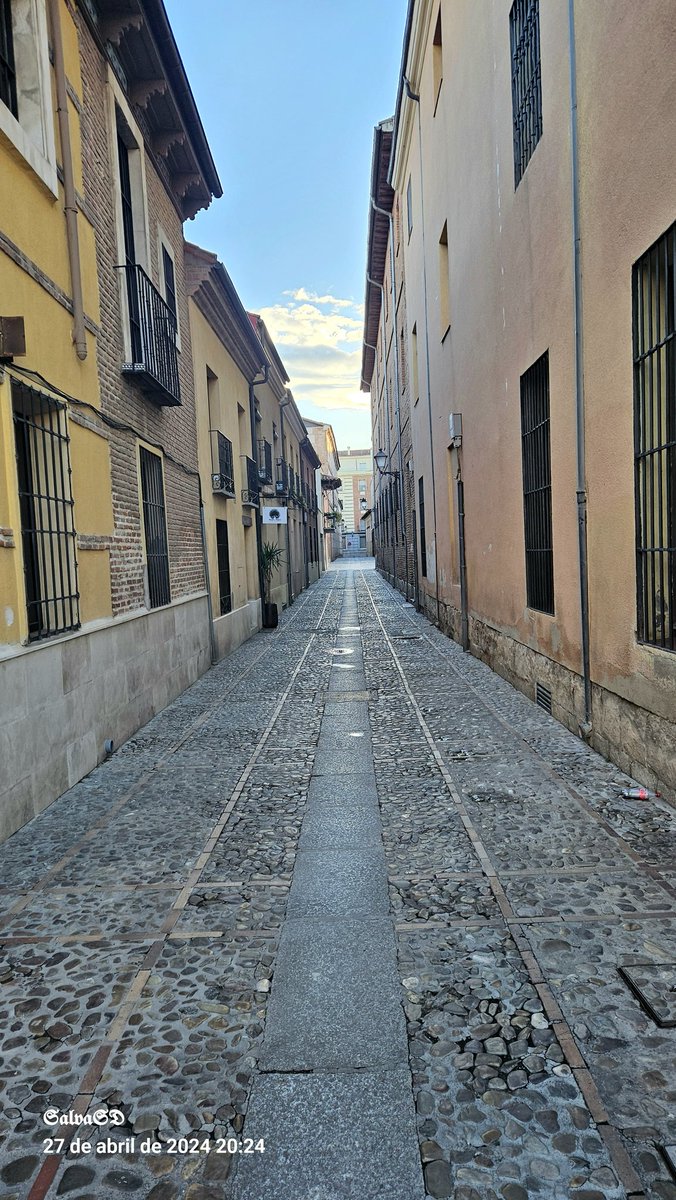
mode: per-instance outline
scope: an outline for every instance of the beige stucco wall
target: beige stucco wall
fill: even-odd
[[[421,104],[403,100],[393,182],[404,207],[403,233],[409,357],[413,354],[412,326],[417,325],[419,400],[411,406],[415,483],[424,476],[428,578],[422,581],[424,608],[435,617],[438,591],[440,622],[456,634],[460,604],[454,480],[459,458],[449,450],[448,414],[461,411],[464,425],[460,461],[465,487],[468,595],[475,650],[532,694],[535,678],[549,679],[563,718],[575,729],[582,715],[579,576],[577,543],[575,377],[568,14],[565,2],[540,4],[543,132],[517,189],[514,185],[509,27],[510,0],[478,5],[471,0],[442,0],[443,80],[437,100],[434,92],[431,44],[440,4],[422,0],[415,9],[407,74]],[[631,287],[633,263],[676,219],[676,82],[671,66],[676,48],[676,14],[671,0],[651,0],[639,7],[631,0],[576,0],[577,31],[586,457],[592,673],[597,744],[619,758],[624,740],[632,741],[631,762],[648,771],[649,753],[676,723],[676,655],[636,643]],[[519,378],[545,351],[549,351],[555,616],[542,615],[526,607]],[[448,231],[450,329],[440,327],[439,239],[445,223]],[[405,208],[410,178],[414,226],[408,237]],[[661,778],[676,786],[673,763],[661,769]],[[565,671],[550,673],[547,662]]]
[[[633,385],[631,349],[633,264],[676,219],[676,76],[673,66],[676,49],[676,10],[671,0],[652,0],[640,7],[625,0],[609,9],[598,0],[587,6],[578,4],[578,66],[580,97],[580,153],[583,249],[586,422],[589,493],[589,534],[593,676],[604,687],[676,722],[676,655],[637,644],[634,539]],[[605,82],[598,88],[599,72]]]

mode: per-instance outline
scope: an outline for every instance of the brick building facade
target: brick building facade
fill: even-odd
[[[381,573],[408,598],[418,598],[417,550],[416,531],[418,519],[411,430],[411,405],[419,401],[417,373],[409,371],[401,200],[390,187],[387,178],[392,142],[393,120],[387,120],[375,128],[372,167],[365,309],[365,329],[362,362],[362,389],[371,393],[374,450],[382,449],[388,458],[384,474],[375,469],[372,515],[373,548],[377,566]]]

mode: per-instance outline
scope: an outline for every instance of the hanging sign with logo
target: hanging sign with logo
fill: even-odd
[[[270,525],[287,525],[287,513],[288,511],[286,507],[263,507],[262,512],[262,523]]]

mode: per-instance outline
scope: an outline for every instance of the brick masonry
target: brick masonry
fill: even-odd
[[[78,18],[83,88],[87,101],[82,114],[84,200],[94,217],[100,297],[102,335],[98,348],[102,411],[135,432],[110,431],[110,445],[114,532],[111,542],[111,577],[112,607],[115,617],[145,604],[144,556],[137,462],[139,439],[160,447],[186,469],[164,458],[164,476],[172,600],[193,594],[205,587],[199,513],[197,469],[195,407],[187,297],[184,278],[182,221],[155,159],[144,149],[147,193],[151,279],[159,288],[158,229],[160,224],[174,251],[181,345],[179,368],[182,407],[160,408],[120,372],[124,357],[115,209],[115,183],[110,156],[111,135],[109,128],[107,62],[96,45],[82,16]],[[142,130],[143,113],[138,108],[133,112]]]

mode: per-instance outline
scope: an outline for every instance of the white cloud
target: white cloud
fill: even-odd
[[[354,413],[365,417],[369,410],[369,397],[360,391],[361,347],[363,332],[363,307],[350,300],[327,295],[320,296],[301,287],[282,294],[289,299],[259,310],[283,360],[290,378],[290,386],[301,411],[309,405],[323,412],[330,422],[332,413]]]
[[[329,294],[321,296],[313,292],[309,292],[304,287],[297,289],[284,291],[283,295],[288,296],[297,301],[306,301],[314,304],[336,308],[352,308],[363,314],[363,304],[359,305],[349,299],[335,297]]]
[[[342,313],[325,313],[316,305],[308,303],[287,303],[260,309],[260,313],[273,339],[278,347],[291,346],[322,346],[348,344],[361,344],[363,327],[361,319]]]

